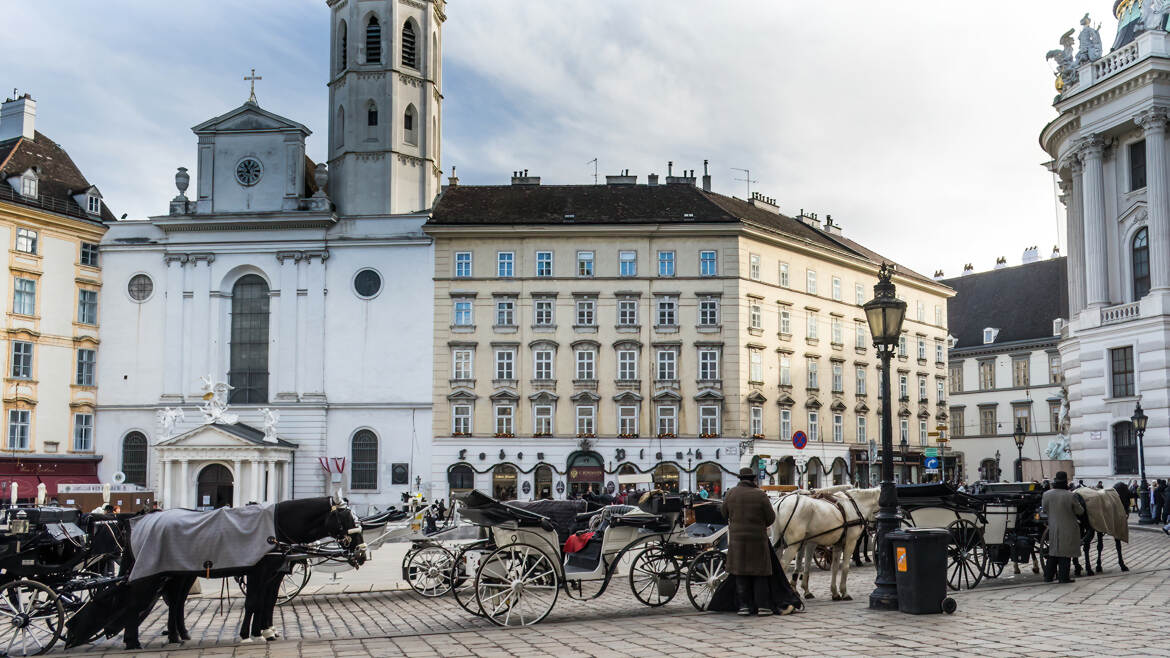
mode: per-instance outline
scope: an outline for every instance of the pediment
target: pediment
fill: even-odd
[[[613,396],[613,401],[620,403],[631,403],[640,402],[643,400],[642,396],[632,391],[625,391]]]
[[[754,390],[746,396],[747,403],[756,404],[761,404],[766,403],[767,399],[759,390]]]
[[[854,412],[862,414],[869,412],[869,408],[864,401],[860,401],[855,405]]]
[[[547,404],[555,402],[559,399],[559,396],[550,391],[544,390],[543,391],[539,391],[528,396],[529,400],[536,403]]]
[[[602,398],[591,391],[581,391],[569,397],[571,401],[578,402],[597,402]]]
[[[1144,225],[1148,218],[1148,211],[1145,203],[1139,201],[1124,210],[1118,217],[1118,223],[1122,225],[1127,225],[1130,221],[1134,222],[1138,225]]]
[[[725,398],[722,393],[716,389],[710,388],[704,388],[693,397],[697,401],[721,401]]]
[[[300,132],[307,136],[312,133],[306,126],[276,114],[267,111],[252,103],[246,103],[218,117],[207,120],[191,129],[197,134],[233,132],[237,133],[256,132],[272,132],[295,131]]]
[[[782,407],[791,407],[795,405],[795,400],[791,396],[786,393],[782,393],[780,397],[777,401],[777,404]]]
[[[200,426],[159,442],[155,447],[166,447],[175,448],[184,447],[188,448],[211,447],[256,447],[257,443],[248,440],[214,424]]]
[[[819,409],[823,406],[821,402],[814,397],[810,397],[806,402],[805,407],[809,409]]]
[[[664,389],[656,392],[652,399],[656,401],[682,401],[682,396],[675,391],[670,389]]]
[[[840,400],[835,399],[830,406],[830,409],[835,412],[842,412],[846,410],[846,405]]]

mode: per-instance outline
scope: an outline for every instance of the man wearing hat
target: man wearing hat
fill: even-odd
[[[1084,507],[1078,499],[1068,488],[1068,474],[1064,471],[1057,471],[1052,483],[1052,488],[1042,495],[1042,506],[1047,518],[1049,543],[1048,556],[1044,566],[1044,582],[1052,582],[1055,576],[1060,583],[1074,582],[1069,575],[1071,559],[1077,556],[1081,543],[1081,535],[1078,516],[1084,513]]]
[[[766,529],[776,520],[775,512],[766,493],[758,488],[756,470],[744,466],[739,472],[740,484],[726,492],[721,509],[723,515],[729,522],[727,559],[726,566],[728,573],[735,578],[739,615],[769,615],[774,612],[770,586],[773,562],[771,554],[773,550]]]

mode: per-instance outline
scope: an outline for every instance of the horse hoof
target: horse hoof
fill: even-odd
[[[831,598],[832,601],[838,601],[843,600],[841,599],[843,598],[838,595],[832,595]]]
[[[841,597],[841,600],[846,601],[852,601],[853,599],[854,598],[848,595],[844,595],[846,596]]]
[[[181,640],[185,641],[189,641],[191,638],[188,632],[181,632],[180,635]]]
[[[124,649],[128,651],[134,650],[138,650],[142,649],[142,645],[139,643],[129,643],[124,645]]]
[[[1127,566],[1123,565],[1119,569],[1123,572],[1128,572],[1129,570],[1129,568]]]
[[[815,598],[814,594],[810,592],[809,592],[804,595],[806,599],[811,599]]]

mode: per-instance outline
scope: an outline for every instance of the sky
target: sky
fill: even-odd
[[[987,271],[1001,255],[1015,265],[1027,246],[1038,245],[1043,256],[1065,243],[1063,216],[1037,135],[1055,116],[1052,66],[1043,57],[1088,10],[1109,47],[1116,29],[1111,0],[983,0],[979,2],[750,0],[716,3],[693,0],[449,0],[444,31],[444,124],[442,169],[456,167],[461,184],[505,184],[514,170],[525,169],[550,184],[592,184],[595,158],[599,177],[628,169],[644,184],[647,174],[709,166],[715,191],[746,198],[748,168],[752,190],[775,198],[786,215],[806,210],[832,216],[849,237],[924,274],[960,275],[964,263]],[[204,0],[187,3],[132,0],[11,2],[6,3],[0,90],[31,93],[37,102],[37,128],[66,149],[116,214],[136,219],[166,213],[178,165],[195,170],[196,143],[190,127],[241,105],[249,93],[242,76],[256,68],[259,105],[310,127],[309,157],[325,160],[327,124],[328,11],[324,0]]]

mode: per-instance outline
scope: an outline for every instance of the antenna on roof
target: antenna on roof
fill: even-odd
[[[593,164],[593,172],[594,184],[597,185],[598,183],[598,160],[599,159],[595,158],[585,164]]]
[[[750,175],[750,170],[743,168],[731,168],[732,170],[744,172],[745,176],[744,178],[736,178],[733,180],[745,182],[747,186],[747,195],[745,199],[751,199],[751,184],[760,182],[757,180],[753,180]]]

